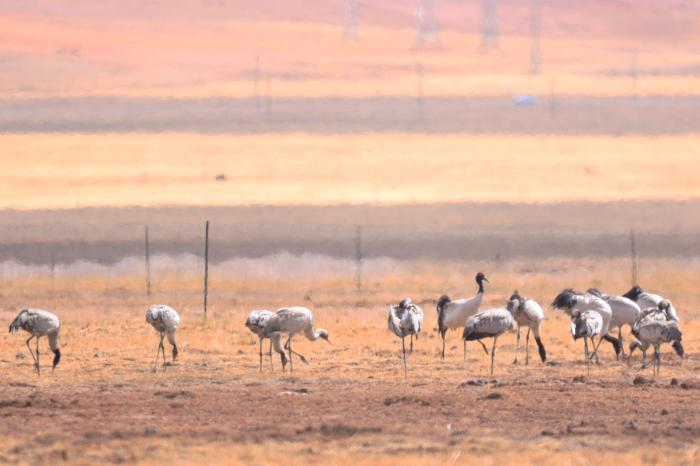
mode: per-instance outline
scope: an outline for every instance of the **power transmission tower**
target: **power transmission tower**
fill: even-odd
[[[491,50],[495,50],[499,48],[499,31],[497,17],[497,0],[482,0],[482,7],[481,30],[481,43],[479,49],[482,52],[487,52]]]
[[[539,74],[541,71],[541,55],[540,46],[541,24],[541,17],[540,0],[531,0],[530,22],[531,42],[530,67],[530,74]]]
[[[344,35],[345,39],[357,40],[357,0],[346,0],[345,5],[345,24]]]
[[[439,27],[436,10],[436,0],[418,0],[417,21],[416,37],[414,43],[414,48],[419,48],[426,44],[439,44]]]

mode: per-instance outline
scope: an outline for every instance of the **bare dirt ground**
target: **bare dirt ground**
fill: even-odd
[[[61,341],[64,357],[55,374],[50,373],[48,350],[42,343],[43,374],[35,376],[21,335],[0,335],[0,370],[4,376],[0,392],[0,462],[14,464],[150,464],[202,462],[213,464],[318,464],[342,462],[384,464],[582,464],[623,461],[633,464],[696,464],[700,416],[696,401],[700,389],[699,323],[694,287],[695,266],[655,269],[656,286],[667,291],[681,311],[687,356],[682,362],[666,347],[660,377],[653,380],[649,369],[639,372],[639,355],[630,362],[616,361],[611,348],[603,345],[601,363],[586,376],[581,344],[571,341],[565,316],[550,310],[542,330],[549,357],[547,366],[538,361],[533,344],[530,365],[513,365],[515,335],[499,338],[494,378],[488,377],[488,358],[476,344],[470,344],[466,364],[457,332],[449,332],[446,361],[439,361],[434,301],[441,290],[456,296],[472,295],[475,289],[467,270],[486,264],[467,264],[445,276],[440,267],[391,277],[372,277],[381,292],[354,293],[351,280],[330,280],[308,289],[302,284],[290,282],[243,284],[221,278],[212,285],[210,316],[203,320],[199,279],[178,277],[159,282],[151,301],[164,301],[176,295],[183,322],[179,330],[180,359],[166,370],[150,371],[158,336],[142,321],[146,302],[140,277],[86,277],[63,280],[28,279],[3,282],[1,321],[8,323],[25,304],[52,306],[63,318]],[[276,356],[273,373],[265,357],[263,372],[258,371],[257,338],[242,325],[250,308],[276,308],[291,301],[314,308],[317,324],[330,332],[332,344],[295,339],[295,349],[310,359],[307,366],[296,360],[294,374],[282,373]],[[500,306],[514,285],[546,305],[565,283],[579,287],[602,282],[611,290],[624,289],[626,271],[621,263],[610,263],[576,272],[538,270],[527,274],[494,270],[484,306]],[[409,358],[409,378],[403,378],[399,340],[386,330],[386,303],[409,293],[423,305],[426,315],[424,332]],[[650,266],[640,278],[651,282]]]

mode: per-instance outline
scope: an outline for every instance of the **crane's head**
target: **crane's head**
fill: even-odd
[[[521,297],[516,289],[508,300],[507,306],[507,310],[512,313],[521,308],[524,304],[524,300],[522,296]]]
[[[659,310],[665,311],[669,311],[667,310],[670,309],[671,304],[669,300],[665,299],[664,299],[660,301],[658,305]]]
[[[399,308],[403,309],[407,309],[411,306],[412,302],[410,298],[408,297],[403,299],[402,299],[399,304]]]
[[[438,300],[437,305],[437,309],[438,313],[443,309],[445,305],[451,301],[451,300],[448,295],[442,294]]]
[[[486,276],[481,272],[478,272],[476,275],[475,280],[477,283],[478,284],[481,286],[482,282],[485,281],[488,283],[490,283]]]
[[[319,338],[323,339],[329,343],[330,344],[331,344],[328,333],[325,329],[318,329],[317,332]]]
[[[635,285],[626,293],[622,296],[637,302],[638,297],[645,291],[640,287],[641,286]]]
[[[575,307],[577,303],[577,299],[576,292],[569,288],[564,290],[556,296],[551,305],[552,308],[561,309],[567,311],[571,311]]]
[[[602,298],[603,294],[598,288],[592,287],[593,288],[589,288],[586,292],[591,295],[595,296],[599,298]]]

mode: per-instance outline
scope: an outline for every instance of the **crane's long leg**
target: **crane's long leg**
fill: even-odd
[[[599,336],[599,340],[596,346],[594,343],[593,337],[591,337],[591,343],[593,347],[594,345],[594,350],[592,354],[590,355],[590,359],[595,358],[597,364],[599,364],[598,351],[598,349],[603,340],[603,336]]]
[[[272,350],[273,346],[272,340],[270,337],[269,355],[270,364],[271,368],[271,371],[274,371],[273,360],[272,354]]]
[[[34,338],[35,338],[32,334],[26,341],[26,345],[33,359],[35,367],[35,371],[36,369],[38,364],[36,358],[32,349],[31,350],[30,341]]]
[[[494,337],[493,345],[491,353],[491,366],[490,375],[492,378],[493,374],[494,366],[494,361],[496,344],[497,336]]]
[[[588,337],[584,337],[584,353],[587,370],[587,375],[590,375],[590,362],[588,344]]]
[[[531,330],[529,326],[528,329],[526,337],[526,360],[525,364],[528,365],[529,363],[529,344],[530,332]]]
[[[163,348],[163,341],[164,335],[162,332],[160,335],[160,339],[157,350],[157,354],[154,363],[153,368],[153,372],[156,372],[158,359],[160,355],[161,349],[162,346]]]
[[[413,334],[411,334],[410,337],[410,349],[409,353],[412,354],[413,350]]]
[[[402,337],[402,344],[403,360],[404,368],[405,378],[407,378],[407,371],[406,354],[405,341],[405,337]]]
[[[36,338],[36,366],[37,374],[40,375],[40,361],[39,346],[39,342],[40,338],[38,335]]]
[[[518,354],[520,346],[520,326],[518,323],[516,340],[515,357],[513,361],[513,365],[518,363]]]
[[[447,332],[441,332],[442,343],[441,360],[444,360],[445,356],[445,334]]]
[[[623,338],[622,333],[622,326],[621,324],[618,328],[619,332],[618,333],[618,338],[620,342],[622,359],[624,360],[625,358],[625,354]],[[618,361],[619,359],[619,354],[618,356]]]
[[[304,364],[308,364],[308,362],[304,356],[299,353],[295,351],[291,351],[293,352],[293,354],[297,355]],[[291,336],[287,341],[285,345],[285,349],[289,350],[290,348],[290,342]]]
[[[290,369],[290,373],[293,373],[293,369],[292,356],[293,352],[291,346],[291,342],[292,336],[290,335],[287,343],[288,347],[289,359]]]
[[[486,355],[490,354],[489,353],[487,348],[485,344],[480,340],[476,340],[482,347]]]
[[[467,342],[465,339],[463,342],[463,359],[466,364],[467,350]]]
[[[656,374],[655,374],[657,377],[660,373],[661,358],[660,345],[656,344],[654,348],[655,349],[656,367]]]
[[[263,355],[262,348],[263,338],[261,337],[259,337],[259,371],[262,372],[263,366]]]

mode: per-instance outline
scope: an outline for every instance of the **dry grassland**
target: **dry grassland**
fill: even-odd
[[[3,150],[0,154],[0,209],[68,208],[89,206],[228,205],[267,204],[404,203],[494,201],[514,202],[605,201],[657,199],[686,199],[700,196],[699,164],[695,163],[698,138],[692,135],[676,137],[564,137],[376,134],[343,136],[325,136],[301,134],[278,135],[222,136],[183,134],[136,134],[128,135],[2,135]],[[218,174],[226,174],[226,182],[215,182]]]
[[[640,361],[616,362],[609,346],[603,346],[601,362],[587,378],[581,359],[581,344],[570,341],[566,317],[550,310],[542,330],[551,365],[541,365],[532,346],[532,364],[513,366],[514,335],[499,339],[495,380],[488,378],[488,358],[473,344],[465,365],[457,332],[448,332],[448,356],[439,362],[434,299],[444,291],[456,297],[474,293],[472,277],[476,270],[485,270],[491,279],[484,306],[500,306],[514,287],[545,304],[564,286],[586,287],[594,284],[616,293],[627,288],[627,261],[608,262],[549,260],[533,266],[523,263],[405,263],[405,270],[390,276],[370,276],[366,293],[354,293],[352,277],[307,280],[247,280],[233,276],[212,277],[210,318],[203,320],[199,276],[157,277],[152,301],[170,302],[184,315],[179,337],[181,356],[176,364],[155,374],[149,371],[158,337],[142,320],[146,303],[141,276],[33,278],[4,281],[0,286],[3,303],[0,319],[7,323],[23,305],[54,308],[63,319],[61,340],[64,358],[53,376],[45,364],[42,378],[34,376],[22,335],[0,335],[0,368],[6,381],[0,396],[0,460],[11,463],[150,464],[205,462],[212,464],[436,464],[594,464],[624,461],[629,464],[696,464],[700,413],[696,401],[700,321],[694,305],[699,298],[695,283],[699,266],[693,262],[656,261],[641,263],[640,282],[673,298],[682,316],[687,357],[681,362],[666,347],[661,376],[650,384],[634,385]],[[274,371],[258,372],[257,340],[242,323],[251,308],[275,307],[293,303],[305,304],[314,309],[318,326],[329,330],[333,345],[296,339],[295,349],[310,359],[308,367],[296,362],[294,375],[281,373],[277,357]],[[408,293],[425,307],[426,328],[409,360],[409,379],[402,378],[399,341],[386,330],[386,304]],[[41,359],[48,363],[46,348]]]

